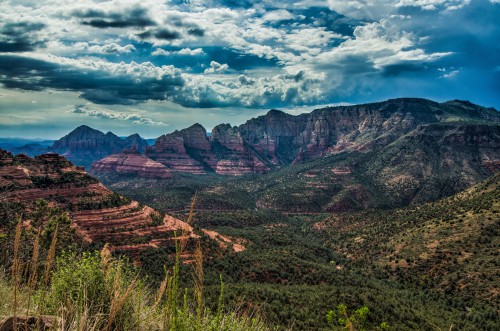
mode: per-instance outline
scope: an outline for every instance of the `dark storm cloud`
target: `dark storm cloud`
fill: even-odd
[[[408,62],[410,63],[401,63],[390,65],[383,67],[381,71],[382,75],[387,76],[396,76],[406,74],[412,72],[417,72],[428,71],[429,69],[430,68],[419,63],[414,63]]]
[[[0,52],[22,52],[31,51],[38,47],[43,47],[46,41],[38,37],[38,32],[46,27],[45,23],[35,22],[9,22],[0,27]]]
[[[154,36],[159,39],[166,40],[172,40],[180,38],[180,35],[178,31],[172,30],[165,28],[163,28],[156,31],[155,30]]]
[[[161,29],[153,30],[147,30],[136,35],[138,37],[143,40],[148,40],[156,38],[157,39],[169,41],[174,40],[181,38],[181,34],[177,31],[166,28],[159,28]]]
[[[146,9],[142,8],[131,8],[123,11],[109,12],[105,12],[104,10],[88,9],[80,9],[73,11],[73,15],[82,19],[81,24],[91,26],[97,28],[114,28],[137,27],[144,27],[156,25],[156,23],[150,18]]]
[[[91,70],[83,68],[20,56],[0,55],[0,82],[7,88],[26,90],[39,91],[49,88],[61,90],[81,92],[83,98],[98,104],[133,104],[153,100],[164,100],[177,89],[185,84],[180,72],[174,70],[170,73],[168,72],[159,78],[151,78],[143,76],[139,78],[121,73],[111,73],[104,70]],[[139,66],[136,70],[142,70]]]
[[[190,35],[199,37],[203,37],[205,33],[205,30],[199,27],[190,27],[187,29],[187,33]]]
[[[180,28],[185,29],[188,34],[191,35],[201,37],[205,35],[205,30],[196,23],[192,21],[187,21],[177,14],[169,14],[165,19],[165,24],[172,25],[178,28]]]

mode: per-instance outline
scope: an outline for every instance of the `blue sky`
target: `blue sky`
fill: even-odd
[[[272,108],[279,108],[295,114],[332,104],[373,102],[398,97],[424,97],[439,101],[461,99],[500,109],[500,0],[313,0],[309,1],[201,0],[117,0],[113,1],[85,0],[3,0],[0,4],[0,136],[57,138],[82,124],[123,135],[137,132],[148,139],[198,122],[210,129],[218,123],[239,124]]]

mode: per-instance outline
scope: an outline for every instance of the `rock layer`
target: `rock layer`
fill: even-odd
[[[134,153],[123,153],[119,154],[113,154],[93,163],[90,170],[91,173],[113,173],[123,175],[131,175],[146,178],[155,178],[164,179],[172,177],[171,171],[167,167],[160,163],[152,160],[142,155]]]

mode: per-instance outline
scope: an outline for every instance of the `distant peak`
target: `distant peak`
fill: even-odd
[[[198,123],[196,123],[187,128],[180,131],[187,131],[200,130],[206,133],[206,129],[200,124]]]
[[[193,124],[190,128],[203,128],[203,129],[205,128],[201,125],[202,124],[197,123]]]
[[[272,109],[266,113],[267,114],[262,117],[267,118],[271,118],[282,119],[290,117],[294,117],[294,115],[289,114],[283,111],[276,109]]]
[[[73,130],[73,132],[76,131],[99,131],[97,130],[92,128],[86,125],[81,125],[79,126]]]
[[[85,125],[81,125],[77,127],[76,130],[89,129],[93,129],[89,127],[90,126]]]
[[[266,114],[270,116],[274,116],[278,115],[279,116],[286,115],[288,114],[280,110],[276,109],[272,109]]]
[[[86,125],[80,125],[68,134],[68,136],[86,134],[103,134],[101,131],[94,129]]]

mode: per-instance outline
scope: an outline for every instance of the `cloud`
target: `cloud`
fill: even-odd
[[[279,21],[290,20],[294,18],[294,15],[289,12],[289,11],[282,9],[280,10],[276,10],[267,12],[263,17],[263,21],[275,22]]]
[[[182,93],[175,95],[173,101],[187,107],[198,107],[203,108],[236,106],[251,107],[278,107],[292,104],[296,105],[316,103],[325,98],[320,89],[323,78],[324,79],[323,75],[313,72],[307,71],[298,71],[298,72],[279,74],[273,76],[261,77],[250,77],[243,75],[229,79],[215,79],[208,81],[199,76],[193,76],[186,84],[183,88]]]
[[[197,107],[201,108],[239,106],[249,107],[278,106],[293,103],[302,104],[321,99],[321,92],[319,85],[322,75],[315,73],[302,71],[258,78],[231,75],[225,78],[220,75],[229,69],[227,65],[212,61],[208,73],[218,74],[208,79],[203,75],[193,75],[183,74],[173,66],[164,66],[158,67],[149,62],[141,63],[112,63],[100,59],[88,58],[78,60],[49,56],[34,58],[24,56],[0,55],[0,83],[7,88],[36,91],[51,89],[81,92],[81,97],[97,104],[110,104],[133,105],[151,100],[170,101],[186,107]]]
[[[43,22],[22,21],[20,22],[6,22],[0,26],[0,52],[22,52],[31,51],[39,47],[44,47],[46,40],[39,37],[39,31],[47,27]]]
[[[274,0],[258,1],[210,0],[172,1],[142,0],[85,1],[63,0],[42,2],[5,0],[0,6],[0,66],[0,82],[4,88],[34,91],[69,91],[95,103],[125,105],[156,101],[192,107],[266,107],[323,102],[353,101],[393,95],[384,85],[410,86],[410,82],[423,87],[421,91],[440,91],[448,95],[465,91],[461,87],[475,82],[491,91],[498,80],[498,59],[500,55],[497,45],[500,29],[497,23],[500,7],[498,1],[438,0],[397,0],[301,1],[293,3]],[[457,68],[461,70],[453,79],[441,79]],[[438,67],[446,68],[446,72],[436,72]],[[409,87],[406,94],[418,93]]]
[[[349,1],[341,0],[328,0],[328,4],[330,9],[335,11],[345,16],[351,17],[357,19],[364,19],[377,20],[385,16],[389,13],[393,11],[394,4],[397,3],[393,0],[353,0]]]
[[[210,68],[207,69],[203,72],[206,74],[222,73],[230,68],[229,67],[227,64],[221,64],[215,61],[211,61],[210,64]]]
[[[187,55],[194,56],[201,55],[205,54],[202,48],[191,49],[189,48],[184,48],[175,53],[182,55]]]
[[[110,54],[125,53],[129,53],[137,50],[134,46],[130,44],[123,46],[113,43],[102,45],[90,45],[86,42],[79,42],[72,45],[72,47],[85,52],[96,54]]]
[[[455,10],[460,9],[470,4],[471,0],[400,0],[394,7],[417,7],[423,10],[435,10],[439,9],[450,10]]]
[[[165,100],[185,83],[180,71],[172,66],[165,66],[157,67],[149,62],[139,64],[134,62],[128,63],[113,63],[98,59],[87,58],[78,60],[51,56],[40,56],[36,58],[21,56],[0,55],[0,83],[9,88],[37,91],[48,89],[57,89],[81,92],[83,98],[98,104],[133,104],[153,100]]]
[[[176,30],[171,30],[164,28],[162,29],[160,29],[155,32],[154,33],[154,37],[160,39],[167,40],[171,40],[179,38],[180,36],[179,32],[175,31]]]
[[[336,68],[348,66],[347,62],[351,61],[357,65],[351,65],[358,68],[362,71],[368,71],[379,70],[385,67],[404,64],[432,62],[445,56],[451,55],[451,52],[442,52],[428,53],[424,50],[419,48],[414,48],[415,42],[415,36],[411,33],[398,31],[398,27],[386,20],[379,21],[356,27],[353,38],[348,39],[332,50],[318,55],[317,60],[318,65],[324,68]]]
[[[470,4],[471,0],[352,0],[348,1],[340,0],[328,0],[329,8],[343,15],[358,19],[379,20],[392,14],[397,14],[401,8],[408,7],[418,8],[425,11],[444,10],[455,10],[460,9]]]
[[[126,121],[130,121],[134,124],[150,125],[165,126],[169,126],[162,122],[152,120],[151,118],[145,117],[139,114],[135,113],[127,114],[122,112],[118,113],[113,112],[105,110],[97,109],[92,109],[85,105],[75,105],[69,112],[77,114],[82,114],[93,117],[98,117],[98,118],[114,120]]]
[[[453,78],[459,74],[460,70],[454,70],[448,73],[443,74],[441,77],[442,78],[448,79]]]
[[[72,13],[74,16],[81,19],[81,24],[91,26],[95,28],[116,28],[139,27],[144,27],[156,25],[149,15],[147,10],[145,8],[137,7],[126,8],[121,10],[115,10],[120,7],[115,7],[115,9],[107,11],[102,9],[84,8],[75,9]]]
[[[178,51],[167,51],[163,49],[159,48],[157,49],[151,53],[151,55],[156,56],[162,56],[179,55],[194,56],[205,55],[205,54],[202,48],[191,49],[189,48],[184,48]]]

